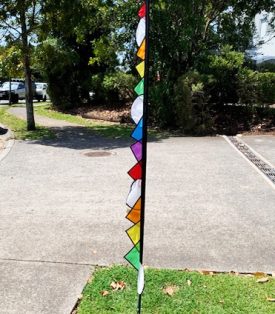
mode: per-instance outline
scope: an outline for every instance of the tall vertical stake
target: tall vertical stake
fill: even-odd
[[[143,124],[142,135],[143,133],[142,142],[142,152],[143,156],[142,163],[142,175],[141,198],[141,219],[140,240],[140,264],[143,265],[143,258],[144,236],[145,209],[146,184],[147,157],[147,147],[148,129],[147,124],[148,126],[148,117],[149,83],[149,78],[150,46],[149,33],[150,29],[150,0],[146,0],[146,33],[145,40],[146,44],[145,57],[145,64],[144,87],[144,92],[143,115]],[[140,314],[142,305],[142,294],[138,294],[138,308],[137,312]]]

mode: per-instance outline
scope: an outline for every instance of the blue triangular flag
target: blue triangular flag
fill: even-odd
[[[138,141],[142,140],[143,134],[142,135],[143,123],[143,118],[141,118],[139,122],[133,132],[132,131],[131,137]]]

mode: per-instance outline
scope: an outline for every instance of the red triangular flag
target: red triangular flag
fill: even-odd
[[[128,173],[130,177],[132,177],[133,180],[138,180],[142,179],[142,171],[141,162],[138,163],[131,169],[130,170]]]
[[[140,18],[144,18],[146,15],[146,4],[143,4],[138,13],[138,14]]]

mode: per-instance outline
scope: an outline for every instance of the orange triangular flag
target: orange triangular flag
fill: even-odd
[[[144,39],[137,53],[137,56],[143,60],[145,60],[145,55],[146,43],[145,39]]]
[[[136,224],[137,223],[141,220],[141,198],[139,198],[139,200],[137,202],[126,217],[127,219]]]

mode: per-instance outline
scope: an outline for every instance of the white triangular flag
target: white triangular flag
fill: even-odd
[[[144,97],[142,96],[138,96],[140,97],[137,97],[133,104],[131,108],[131,116],[135,123],[138,124],[143,115],[143,105]]]
[[[133,208],[136,203],[140,197],[141,195],[141,185],[142,181],[141,180],[138,180],[134,181],[131,187],[130,192],[128,195],[126,203],[130,208]]]
[[[146,33],[146,22],[145,18],[142,18],[139,23],[137,28],[136,35],[136,41],[139,47],[140,47],[145,37]]]

